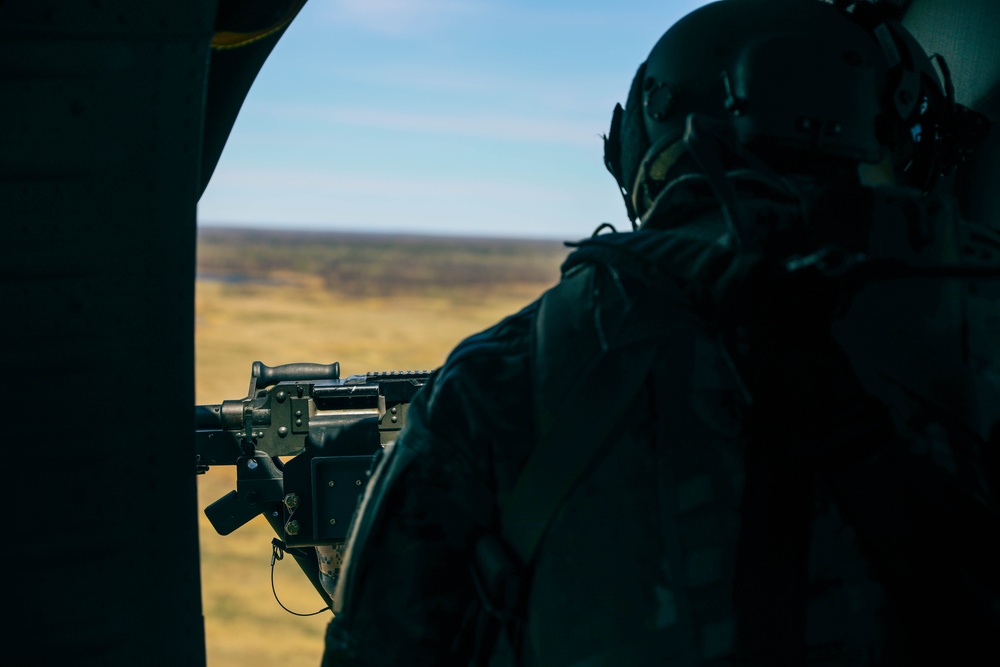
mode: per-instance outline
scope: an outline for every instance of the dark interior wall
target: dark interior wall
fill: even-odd
[[[1000,5],[994,0],[913,0],[904,18],[904,23],[929,53],[940,53],[948,60],[956,88],[956,97],[960,103],[975,106],[1000,80],[1000,9]]]
[[[0,9],[0,351],[8,405],[3,441],[6,508],[11,519],[2,558],[4,615],[0,661],[3,665],[203,665],[204,661],[192,440],[193,368],[193,296],[197,197],[200,193],[201,137],[206,77],[215,8],[212,0],[1,0]]]

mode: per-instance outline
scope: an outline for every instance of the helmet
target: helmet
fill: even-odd
[[[691,166],[692,143],[708,131],[726,151],[723,164],[761,164],[782,174],[827,175],[856,175],[858,164],[886,163],[899,182],[927,191],[948,165],[946,145],[956,107],[946,65],[938,58],[940,71],[898,19],[901,13],[893,2],[797,0],[719,0],[686,15],[661,37],[637,72],[624,108],[616,106],[609,135],[605,137],[605,162],[620,187],[633,223],[648,210],[668,179]]]

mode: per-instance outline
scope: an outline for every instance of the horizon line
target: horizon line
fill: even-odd
[[[234,223],[222,221],[211,221],[197,220],[197,231],[207,230],[220,231],[271,233],[294,235],[315,235],[377,237],[394,236],[404,238],[435,238],[457,240],[556,243],[578,242],[584,235],[573,238],[559,236],[531,235],[503,235],[491,230],[480,234],[464,230],[460,232],[428,229],[418,230],[399,228],[380,228],[367,230],[330,226],[304,226],[294,223]]]

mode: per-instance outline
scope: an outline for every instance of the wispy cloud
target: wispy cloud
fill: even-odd
[[[633,5],[610,1],[605,5],[581,6],[573,2],[537,3],[506,0],[324,0],[311,10],[327,25],[350,28],[374,35],[396,37],[419,36],[460,25],[473,29],[497,30],[507,33],[520,33],[526,30],[572,31],[580,33],[605,35],[607,40],[619,40],[625,34],[634,38],[648,26],[659,34],[673,22],[695,7],[705,4],[707,0],[675,0],[652,5],[644,2]]]
[[[610,1],[604,6],[580,6],[572,2],[559,2],[552,4],[490,0],[324,0],[324,19],[340,25],[348,25],[374,33],[394,35],[419,33],[428,29],[468,20],[487,23],[506,29],[528,26],[565,30],[604,29],[610,36],[623,29],[633,29],[644,22],[660,19],[664,15],[676,19],[699,5],[705,4],[706,0],[676,0],[670,3],[664,3],[659,15],[651,16],[649,7],[643,4],[632,6]]]
[[[401,91],[412,91],[424,95],[433,92],[476,97],[480,99],[498,98],[520,100],[536,100],[552,112],[577,112],[598,106],[603,117],[620,97],[628,83],[616,72],[532,72],[530,77],[522,71],[508,68],[490,72],[480,68],[473,71],[459,63],[429,66],[422,62],[386,63],[350,63],[352,64],[331,63],[324,71],[337,84],[343,81],[382,85],[389,89]]]
[[[382,35],[399,36],[425,32],[460,19],[464,20],[481,12],[485,5],[471,0],[334,0],[327,5],[324,14],[326,19],[338,25],[347,26]]]
[[[281,227],[398,231],[554,238],[578,238],[587,235],[601,219],[609,219],[620,206],[612,197],[595,197],[585,189],[491,178],[391,176],[334,171],[220,167],[198,207],[198,218],[205,223]],[[604,206],[604,200],[612,201],[612,206]],[[612,212],[602,216],[602,208]]]
[[[369,202],[371,197],[393,198],[406,200],[423,199],[441,200],[456,199],[486,201],[546,200],[550,203],[565,203],[574,199],[574,194],[554,188],[550,185],[538,185],[515,181],[500,181],[495,178],[465,178],[443,177],[435,178],[408,176],[359,175],[355,173],[305,169],[297,170],[281,169],[225,167],[213,174],[213,184],[217,186],[235,186],[248,193],[277,190],[287,193],[302,190],[330,195],[364,196]]]
[[[297,105],[263,104],[258,107],[263,112],[286,120],[317,121],[334,125],[372,128],[388,130],[427,133],[493,140],[595,146],[605,128],[587,123],[503,115],[475,114],[422,113],[386,110],[382,108],[336,107],[314,107]]]
[[[695,8],[707,4],[710,0],[672,0],[668,2],[650,2],[624,3],[611,0],[604,4],[588,3],[586,7],[572,1],[551,3],[529,2],[519,3],[501,2],[494,0],[488,6],[494,18],[501,18],[509,25],[530,25],[556,30],[585,31],[589,34],[604,34],[608,40],[619,41],[625,38],[634,39],[637,33],[649,29],[660,32],[665,30],[675,21]]]

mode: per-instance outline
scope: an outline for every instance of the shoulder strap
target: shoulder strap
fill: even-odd
[[[532,323],[532,388],[535,418],[534,447],[511,491],[499,499],[500,535],[484,535],[475,545],[473,577],[484,614],[478,614],[475,628],[476,665],[516,664],[521,628],[518,611],[525,597],[521,586],[552,520],[618,425],[628,418],[627,409],[641,388],[660,346],[674,323],[688,325],[697,317],[668,307],[686,296],[666,278],[662,286],[653,284],[654,261],[616,242],[612,247],[580,249],[563,266],[564,279],[541,298]],[[620,269],[651,288],[638,303],[630,299],[617,275]],[[611,294],[596,295],[598,272],[608,270]]]
[[[551,419],[549,428],[539,432],[536,448],[522,472],[513,490],[501,507],[501,523],[505,540],[523,564],[531,563],[540,542],[557,511],[608,438],[642,384],[656,351],[652,343],[618,351],[594,369],[588,380],[580,383],[579,390],[566,395],[566,404],[572,404],[574,416]],[[593,389],[611,377],[615,378],[616,390],[605,394]],[[581,390],[589,383],[590,391]]]
[[[523,565],[530,564],[553,518],[618,424],[643,385],[659,346],[672,323],[661,316],[666,309],[655,305],[669,296],[651,290],[648,298],[633,303],[623,296],[617,305],[621,310],[621,318],[613,318],[620,327],[611,334],[601,331],[600,314],[586,306],[594,303],[595,269],[571,271],[566,278],[543,296],[535,318],[533,359],[550,360],[547,368],[536,368],[533,379],[536,402],[535,447],[510,494],[500,502],[501,536]],[[617,259],[612,253],[600,262],[614,269]],[[629,261],[634,264],[643,260],[630,252]]]

